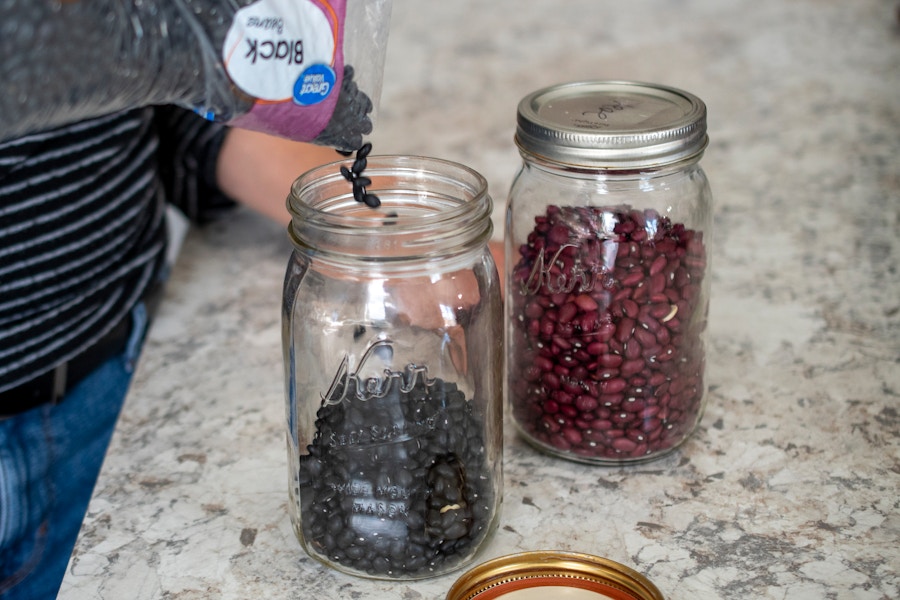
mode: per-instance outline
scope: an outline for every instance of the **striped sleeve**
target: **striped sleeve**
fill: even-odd
[[[150,110],[143,109],[106,116],[0,143],[0,392],[17,386],[82,353],[124,318],[152,283],[165,258],[164,196],[156,172],[158,146]]]
[[[233,204],[216,187],[216,162],[227,129],[179,108],[148,107],[110,115],[0,143],[0,392],[17,387],[84,352],[123,319],[157,278],[166,257],[165,203],[168,199],[196,222],[206,221]]]
[[[192,220],[199,223],[208,222],[235,205],[234,201],[222,194],[217,185],[216,166],[219,152],[228,130],[225,126],[205,120],[194,113],[174,106],[156,107],[155,121],[159,138],[159,172],[168,201],[179,208]]]

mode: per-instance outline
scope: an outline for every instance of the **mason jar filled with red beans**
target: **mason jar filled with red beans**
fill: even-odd
[[[707,144],[705,103],[692,94],[675,88],[629,81],[587,81],[552,86],[525,96],[518,106],[516,143],[524,160],[508,195],[506,227],[506,289],[507,393],[513,421],[525,439],[551,455],[593,464],[616,465],[658,458],[682,445],[698,424],[706,403],[705,336],[708,309],[711,191],[699,162]]]

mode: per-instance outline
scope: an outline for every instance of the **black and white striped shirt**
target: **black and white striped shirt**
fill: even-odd
[[[225,130],[186,111],[173,108],[144,108],[102,117],[0,143],[0,392],[12,389],[70,359],[101,338],[126,315],[157,277],[165,256],[165,200],[171,200],[196,220],[229,203],[215,189],[215,163]]]

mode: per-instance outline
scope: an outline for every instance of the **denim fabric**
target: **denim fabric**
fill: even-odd
[[[125,353],[109,360],[75,386],[58,405],[40,407],[0,422],[0,600],[51,600],[56,598],[112,434],[127,391],[142,343],[147,321],[145,306],[139,305],[133,311],[133,330]]]

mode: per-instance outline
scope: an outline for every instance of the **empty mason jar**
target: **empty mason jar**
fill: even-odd
[[[414,579],[439,575],[468,564],[496,528],[502,493],[502,393],[503,343],[502,304],[498,272],[487,246],[491,233],[491,202],[483,176],[461,165],[430,158],[369,156],[365,176],[372,180],[367,190],[382,200],[377,209],[356,200],[337,163],[308,171],[294,183],[288,203],[293,218],[289,230],[294,246],[284,284],[283,319],[291,519],[298,539],[309,555],[343,572],[375,578]]]
[[[708,309],[711,196],[708,183],[699,162],[707,143],[705,104],[694,95],[677,89],[641,83],[600,81],[565,84],[536,91],[519,102],[516,139],[523,161],[509,193],[506,230],[508,395],[513,421],[527,440],[550,454],[594,464],[619,464],[659,457],[679,446],[692,433],[704,410],[706,394],[704,340]]]

